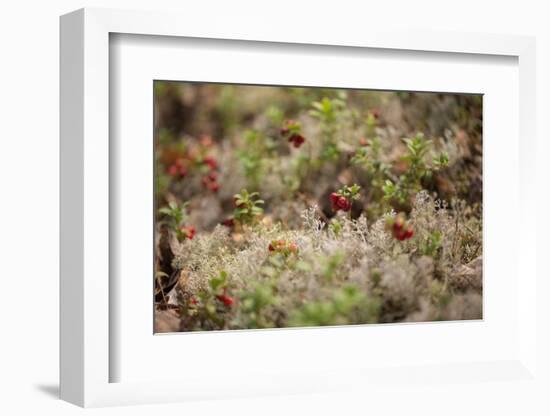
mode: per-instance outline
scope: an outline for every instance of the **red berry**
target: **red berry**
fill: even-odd
[[[210,156],[208,156],[204,158],[203,162],[212,170],[216,170],[218,167],[217,161],[212,157]]]
[[[400,216],[397,216],[393,225],[393,228],[395,232],[399,232],[403,229],[405,222],[404,218]]]
[[[288,134],[289,133],[289,129],[286,127],[282,127],[280,130],[280,134],[284,136]]]
[[[227,294],[227,289],[224,289],[223,294],[221,295],[217,295],[216,298],[221,301],[224,305],[229,307],[229,306],[233,305],[234,301],[234,299],[228,295]]]
[[[223,221],[222,220],[222,225],[229,227],[233,227],[235,224],[234,218],[228,218]]]
[[[343,196],[339,196],[338,200],[336,201],[336,205],[338,209],[340,209],[344,211],[349,211],[351,208],[351,204],[349,200],[345,197]]]
[[[414,232],[411,226],[406,229],[394,230],[393,234],[395,238],[401,241],[408,239],[409,239],[413,236]]]
[[[335,211],[342,209],[339,204],[342,204],[338,201],[340,201],[340,197],[346,199],[337,193],[334,192],[330,194],[329,197],[331,201],[332,209]]]
[[[409,239],[413,236],[414,232],[412,226],[409,225],[404,213],[400,213],[393,218],[389,218],[387,222],[387,228],[391,229],[393,236],[400,241],[404,240]]]
[[[221,297],[223,298],[221,299],[224,304],[229,307],[229,306],[233,305],[234,301],[232,297],[225,295]]]
[[[404,229],[396,229],[394,226],[393,231],[393,236],[400,241],[402,241],[406,239],[405,233],[406,234]]]
[[[368,145],[368,141],[363,137],[362,136],[359,140],[359,144],[362,146],[366,146]]]
[[[195,236],[196,232],[196,231],[195,227],[191,226],[183,226],[181,227],[180,228],[181,233],[182,232],[185,237],[191,240]]]
[[[210,173],[202,178],[202,182],[203,186],[207,188],[211,191],[214,192],[218,192],[219,188],[219,184],[217,183],[216,178],[217,176],[215,172],[210,172]]]
[[[191,304],[196,305],[198,302],[196,298],[194,297],[193,296],[190,300]]]

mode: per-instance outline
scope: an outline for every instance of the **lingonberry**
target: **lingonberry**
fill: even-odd
[[[226,226],[227,227],[234,227],[235,223],[235,222],[234,218],[230,217],[222,221],[222,225]]]
[[[280,134],[285,137],[287,137],[289,143],[292,143],[295,148],[299,148],[305,141],[305,137],[301,133],[301,127],[300,123],[293,120],[287,120],[283,126],[280,130]]]
[[[215,193],[219,191],[219,185],[217,181],[217,176],[216,172],[210,172],[210,173],[203,177],[202,179],[202,183],[204,187]]]
[[[217,193],[219,190],[219,184],[216,182],[211,182],[208,187],[209,187],[210,191]]]
[[[350,211],[351,207],[351,203],[346,197],[342,196],[340,196],[337,201],[336,204],[337,208],[345,212]]]
[[[402,241],[406,239],[405,237],[405,233],[403,232],[397,232],[399,233],[394,233],[394,237],[400,241]]]
[[[218,164],[216,160],[212,157],[210,156],[206,156],[203,161],[205,165],[207,165],[211,170],[215,170],[218,168]]]
[[[339,210],[338,205],[338,201],[340,197],[341,196],[337,193],[334,192],[329,195],[329,198],[331,202],[331,207],[333,211],[337,211]]]
[[[351,211],[352,205],[352,201],[360,198],[360,186],[356,184],[351,185],[353,186],[345,186],[340,189],[336,192],[331,193],[329,196],[333,210],[337,211],[341,210],[347,212]]]
[[[179,228],[180,234],[181,232],[182,237],[187,238],[191,240],[195,236],[196,232],[196,231],[195,227],[191,226],[183,226]]]
[[[234,301],[234,299],[230,296],[227,294],[227,290],[225,287],[223,293],[224,294],[218,295],[215,297],[222,302],[225,306],[229,307],[233,305]]]
[[[392,234],[397,240],[402,241],[409,239],[413,237],[414,233],[413,227],[407,221],[404,213],[400,213],[393,217],[388,217],[386,221],[386,225],[387,229],[391,231]]]
[[[291,254],[298,254],[298,246],[296,243],[288,242],[285,240],[272,240],[267,249],[272,253],[278,253],[287,256]]]
[[[305,142],[305,138],[300,134],[294,134],[289,137],[288,141],[294,144],[292,145],[296,148],[298,148]]]

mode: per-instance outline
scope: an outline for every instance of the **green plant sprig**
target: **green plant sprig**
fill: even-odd
[[[243,224],[251,225],[257,222],[264,212],[262,205],[264,205],[264,200],[260,199],[260,194],[256,192],[249,193],[245,188],[240,193],[234,195],[234,203],[235,207],[233,216],[235,220]]]

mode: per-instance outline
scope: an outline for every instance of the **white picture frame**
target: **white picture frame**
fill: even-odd
[[[250,26],[244,34],[236,32],[234,23],[221,19],[206,25],[199,19],[188,19],[176,14],[94,9],[83,9],[61,17],[61,341],[61,398],[83,407],[178,401],[206,398],[322,392],[392,383],[396,379],[406,382],[430,383],[453,380],[476,383],[486,380],[537,381],[536,345],[536,322],[535,217],[529,209],[534,203],[535,187],[530,179],[535,167],[535,43],[534,38],[485,34],[382,31],[377,29],[352,30],[327,33],[322,27],[309,27],[306,33],[298,27],[278,27],[267,24]],[[182,377],[179,381],[113,381],[112,366],[120,358],[112,347],[111,318],[116,307],[109,278],[113,265],[110,250],[110,230],[114,219],[110,214],[110,173],[116,169],[110,156],[110,69],[109,59],[111,34],[158,36],[177,38],[224,39],[228,41],[275,42],[284,50],[286,44],[312,45],[331,45],[332,50],[355,48],[414,51],[441,54],[467,54],[474,59],[478,55],[516,57],[519,70],[518,157],[519,173],[517,194],[520,223],[516,234],[517,272],[522,271],[517,293],[517,331],[513,339],[518,342],[511,353],[494,361],[424,363],[420,361],[413,367],[361,367],[323,368],[320,372],[283,369],[259,379],[219,377],[214,383],[208,374]],[[306,330],[292,330],[310,338],[319,332]],[[397,328],[401,332],[414,330],[414,324]],[[170,337],[163,337],[163,343],[170,343]],[[239,333],[240,339],[252,335]],[[271,332],[270,338],[279,336]]]

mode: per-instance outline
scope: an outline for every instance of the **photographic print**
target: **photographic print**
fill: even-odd
[[[482,147],[482,94],[394,91],[162,81],[154,81],[155,234],[154,307],[156,332],[174,332],[328,326],[482,319]]]

